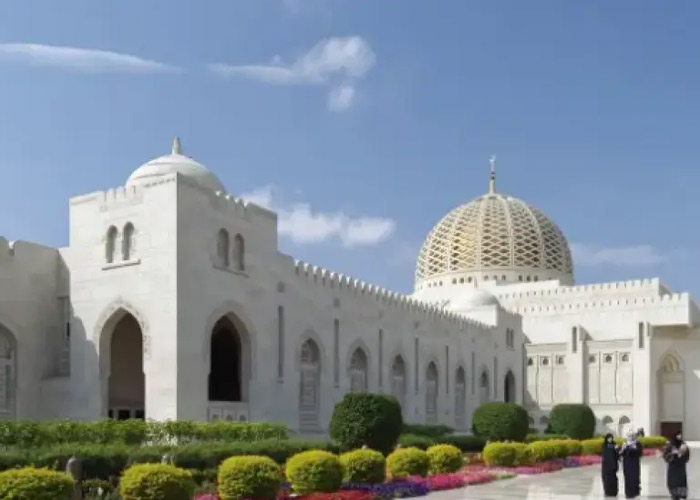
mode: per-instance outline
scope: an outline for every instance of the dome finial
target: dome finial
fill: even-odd
[[[490,171],[489,190],[489,194],[494,194],[496,186],[495,185],[495,164],[496,156],[492,155],[489,162],[490,164]]]
[[[180,155],[181,153],[181,142],[179,138],[180,137],[175,137],[173,141],[172,148],[172,154],[175,155]]]

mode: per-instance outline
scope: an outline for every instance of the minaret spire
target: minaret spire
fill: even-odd
[[[180,137],[175,137],[173,141],[172,148],[172,154],[174,155],[178,155],[182,154],[181,151],[181,142],[179,138]]]
[[[489,190],[489,194],[493,194],[496,192],[495,177],[495,164],[496,156],[492,155],[489,162],[490,166],[490,171]]]

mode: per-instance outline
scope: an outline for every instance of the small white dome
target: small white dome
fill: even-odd
[[[473,288],[462,293],[454,299],[452,299],[448,307],[452,310],[458,312],[462,312],[489,306],[496,306],[500,305],[499,301],[493,294],[486,290]]]
[[[162,176],[173,173],[178,173],[185,177],[194,181],[201,187],[217,192],[217,191],[226,192],[224,187],[216,176],[204,166],[191,158],[182,154],[181,151],[180,141],[177,137],[173,143],[172,154],[164,155],[149,161],[138,168],[129,176],[126,185],[128,187],[140,185],[146,182],[152,181]]]

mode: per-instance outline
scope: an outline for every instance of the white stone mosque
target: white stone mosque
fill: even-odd
[[[551,406],[564,402],[587,402],[595,410],[600,431],[625,432],[629,426],[644,427],[647,433],[670,433],[681,427],[688,439],[700,439],[700,406],[691,402],[700,392],[700,311],[688,293],[674,293],[657,278],[576,286],[568,241],[552,220],[528,203],[496,191],[493,169],[487,194],[452,210],[429,233],[418,257],[414,294],[404,295],[299,261],[279,251],[276,213],[230,195],[212,172],[182,152],[177,138],[170,153],[137,167],[122,187],[71,198],[69,245],[62,249],[0,238],[0,419],[107,418],[267,420],[282,421],[300,433],[324,432],[335,404],[348,390],[393,393],[402,404],[406,422],[443,423],[468,433],[472,412],[484,401],[515,401],[527,407],[534,427],[545,428]]]

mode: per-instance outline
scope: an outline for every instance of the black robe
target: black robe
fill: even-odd
[[[619,468],[619,451],[615,443],[606,443],[603,444],[602,451],[602,477],[604,493],[606,497],[616,497],[618,494],[618,479],[617,475]]]
[[[688,450],[680,456],[676,455],[673,451],[679,448],[669,443],[664,450],[664,460],[668,463],[667,474],[667,485],[669,492],[674,500],[687,499],[687,482],[686,465],[690,456],[690,450]]]
[[[625,444],[621,452],[623,459],[623,468],[625,484],[625,496],[629,499],[638,497],[641,493],[640,466],[640,461],[642,454],[642,447],[637,441],[634,447]]]

